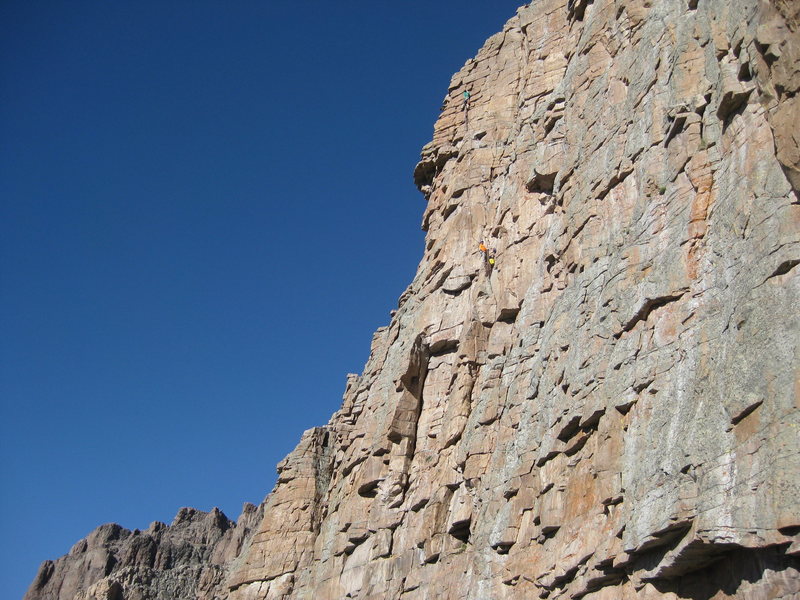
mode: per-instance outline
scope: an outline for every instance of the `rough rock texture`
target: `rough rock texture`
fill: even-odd
[[[235,600],[587,598],[592,600],[670,598],[800,598],[800,276],[800,127],[800,4],[785,0],[539,0],[522,9],[453,78],[430,144],[426,145],[414,176],[428,203],[422,223],[427,233],[424,257],[389,326],[377,331],[364,373],[348,379],[343,405],[326,426],[307,431],[297,448],[279,467],[279,482],[263,506],[264,517],[235,560],[219,593]],[[477,247],[482,239],[497,258],[492,268]],[[465,109],[462,91],[472,92]]]
[[[797,202],[799,53],[796,4],[753,0],[681,2],[540,0],[523,9],[453,79],[431,142],[425,147],[414,177],[428,200],[423,227],[428,231],[424,258],[389,327],[378,331],[363,375],[349,379],[343,407],[325,427],[310,431],[282,467],[264,522],[228,582],[235,598],[489,598],[788,597],[800,592],[798,398],[798,278],[800,207]],[[477,248],[482,238],[498,257],[491,270]],[[462,91],[472,92],[466,111]]]
[[[238,556],[247,537],[263,517],[263,509],[247,503],[237,524],[233,522],[217,509],[207,513],[188,508],[181,509],[170,526],[156,521],[145,531],[130,531],[115,524],[103,525],[75,545],[67,555],[55,561],[45,561],[23,600],[173,600],[178,598],[208,600],[225,595],[226,566]]]

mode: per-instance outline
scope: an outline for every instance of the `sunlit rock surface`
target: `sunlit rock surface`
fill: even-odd
[[[376,332],[364,374],[349,376],[342,406],[326,426],[309,430],[279,469],[279,480],[251,537],[242,525],[237,541],[199,570],[214,568],[191,594],[235,600],[586,598],[592,600],[670,598],[796,598],[800,593],[800,373],[799,365],[800,161],[800,7],[789,0],[538,0],[518,12],[452,79],[434,133],[413,175],[428,204],[422,220],[427,234],[423,258],[389,325]],[[119,566],[94,567],[53,594],[54,574],[40,574],[26,599],[196,597],[137,593]],[[497,258],[493,268],[479,249],[481,240]]]

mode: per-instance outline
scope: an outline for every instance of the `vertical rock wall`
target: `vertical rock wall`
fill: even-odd
[[[798,383],[798,123],[799,51],[796,4],[776,1],[539,0],[521,10],[453,79],[431,142],[425,147],[414,177],[429,203],[422,222],[427,234],[424,257],[389,326],[376,332],[365,373],[350,378],[342,407],[326,427],[311,431],[284,465],[262,527],[229,580],[233,600],[362,598],[366,599],[637,598],[788,598],[800,593],[800,521]],[[496,255],[496,266],[488,265],[478,247],[482,239]]]
[[[800,7],[790,0],[538,0],[523,8],[452,79],[431,143],[425,146],[414,179],[428,201],[422,222],[427,234],[424,257],[390,324],[376,333],[363,375],[349,377],[342,407],[326,426],[307,431],[296,450],[279,467],[279,482],[264,504],[261,523],[218,563],[228,578],[215,577],[197,597],[248,600],[587,598],[593,600],[667,598],[795,598],[800,596],[800,404],[799,395],[800,125]],[[135,594],[112,570],[94,586],[116,586],[104,599],[161,597]],[[497,260],[492,267],[478,248],[482,239]],[[28,600],[70,597],[36,593],[35,583]]]

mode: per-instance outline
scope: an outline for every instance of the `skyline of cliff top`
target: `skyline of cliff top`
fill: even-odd
[[[428,141],[451,75],[512,17],[519,3],[406,2],[400,10],[373,3],[244,3],[224,7],[216,2],[111,4],[81,2],[37,4],[14,0],[0,5],[0,51],[3,57],[0,165],[2,314],[2,515],[6,533],[0,578],[9,597],[21,597],[43,560],[56,558],[102,522],[116,522],[131,529],[171,519],[182,505],[208,510],[217,505],[235,520],[243,502],[259,503],[273,486],[275,466],[295,445],[304,429],[323,424],[340,405],[346,373],[361,371],[374,329],[386,324],[422,253],[421,218],[425,202],[412,183],[412,172],[422,146]]]
[[[445,23],[431,33],[378,8],[362,21],[338,23],[329,7],[295,23],[291,10],[248,5],[230,15],[211,3],[191,15],[170,9],[112,11],[118,21],[52,16],[54,27],[16,28],[15,49],[28,59],[30,78],[16,69],[8,176],[17,195],[4,236],[4,328],[13,334],[3,357],[5,470],[15,487],[3,497],[13,536],[9,549],[33,552],[33,527],[64,533],[89,508],[93,520],[69,544],[106,520],[122,524],[99,526],[67,554],[43,563],[23,600],[113,600],[159,598],[270,600],[582,599],[767,600],[800,596],[800,448],[798,444],[800,152],[793,125],[800,121],[800,9],[779,0],[710,0],[658,4],[647,0],[538,0],[487,33],[439,76],[421,113],[390,104],[423,80],[420,57],[396,59],[413,35],[449,45]],[[276,23],[293,23],[266,37],[262,22]],[[45,81],[54,84],[46,102],[36,96]],[[402,41],[373,26],[379,16]],[[116,40],[95,54],[97,35]],[[410,118],[436,123],[424,133]]]

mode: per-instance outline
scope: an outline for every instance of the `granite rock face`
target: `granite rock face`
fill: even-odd
[[[589,600],[767,598],[800,598],[800,269],[800,103],[800,4],[787,0],[538,0],[523,8],[452,79],[431,141],[413,175],[428,204],[422,222],[427,234],[423,259],[388,326],[376,332],[363,374],[349,376],[342,407],[324,427],[310,429],[284,463],[253,534],[215,566],[213,593],[234,600],[585,598]],[[73,597],[44,595],[41,573],[27,599]],[[96,583],[111,600],[112,576]],[[118,598],[157,597],[131,595],[120,581]]]
[[[424,258],[390,325],[377,332],[364,374],[349,379],[343,406],[326,427],[310,431],[285,463],[259,532],[228,582],[234,599],[322,598],[485,599],[515,598],[790,597],[800,593],[797,533],[800,527],[798,380],[798,147],[798,5],[754,1],[540,0],[523,9],[453,78],[431,141],[424,149],[414,176],[428,203],[423,222],[427,235]],[[497,255],[494,268],[479,249],[481,240]]]

